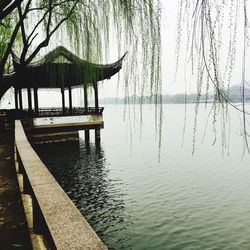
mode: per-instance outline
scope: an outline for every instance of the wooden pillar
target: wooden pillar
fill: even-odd
[[[65,114],[65,97],[64,88],[61,88],[62,98],[62,104],[63,114]]]
[[[98,92],[98,89],[97,82],[95,82],[93,86],[94,88],[95,103],[95,107],[97,113],[99,106]]]
[[[28,109],[30,113],[32,110],[32,104],[31,89],[29,88],[27,88],[28,100]]]
[[[73,87],[69,86],[69,109],[71,115],[72,113],[72,88]]]
[[[15,101],[15,109],[17,110],[19,108],[18,101],[18,91],[20,91],[16,88],[14,89]]]
[[[84,83],[84,106],[86,110],[85,110],[87,113],[88,103],[88,96],[87,89],[87,85],[88,84]]]
[[[85,130],[85,143],[89,143],[90,137],[90,135],[89,130]]]
[[[84,83],[84,103],[85,111],[87,114],[88,104],[88,96],[87,89],[87,85],[88,84]],[[90,134],[89,130],[85,130],[85,143],[89,143],[90,138]]]
[[[100,133],[100,129],[95,129],[95,141],[98,145],[100,143],[101,137]]]
[[[19,89],[19,107],[22,111],[23,108],[22,99],[22,89]]]
[[[93,86],[94,88],[95,104],[95,111],[98,112],[99,105],[98,92],[98,86],[96,81]],[[100,129],[95,129],[95,140],[96,144],[100,144],[100,140],[101,136],[100,135]]]
[[[39,111],[38,96],[38,89],[36,86],[34,89],[34,100],[35,114],[38,115]]]

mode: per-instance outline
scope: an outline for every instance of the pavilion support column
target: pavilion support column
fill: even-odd
[[[36,86],[34,89],[34,100],[35,114],[38,115],[39,111],[38,96],[38,89]]]
[[[22,111],[23,109],[22,96],[22,89],[19,89],[19,93],[18,91],[19,97],[19,107]]]
[[[90,134],[89,130],[84,130],[85,132],[85,143],[89,143],[90,139]]]
[[[19,107],[18,102],[18,94],[19,90],[16,88],[14,89],[15,99],[15,108],[17,111]]]
[[[98,113],[99,105],[98,91],[98,87],[97,82],[94,82],[93,86],[94,90],[95,102],[95,112]],[[97,145],[100,144],[101,137],[100,133],[100,129],[95,129],[95,141]]]
[[[71,115],[72,113],[72,88],[73,87],[69,86],[69,109]]]
[[[88,96],[87,89],[87,85],[88,84],[84,83],[84,105],[85,111],[87,114],[88,104]],[[90,140],[90,132],[89,130],[85,130],[85,143],[86,143],[88,144]]]
[[[28,100],[28,109],[30,113],[32,110],[32,104],[31,89],[29,88],[27,88]]]
[[[63,113],[64,115],[66,110],[65,109],[65,97],[64,88],[61,88],[62,98],[62,105]]]
[[[87,89],[87,85],[88,84],[84,83],[84,103],[85,111],[87,114],[88,104],[88,96]]]
[[[95,129],[95,142],[96,144],[100,144],[101,138],[101,136],[100,129]]]
[[[98,89],[97,82],[95,82],[93,86],[94,88],[95,103],[95,108],[96,112],[98,112],[99,104],[98,93]]]

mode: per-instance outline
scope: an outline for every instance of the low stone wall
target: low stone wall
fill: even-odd
[[[24,191],[32,195],[34,228],[39,232],[44,234],[49,242],[50,248],[65,250],[73,249],[90,250],[102,250],[107,248],[103,243],[66,194],[62,189],[55,179],[50,173],[31,146],[27,139],[22,125],[20,121],[15,121],[15,142],[17,154],[17,158],[22,172],[24,176]]]

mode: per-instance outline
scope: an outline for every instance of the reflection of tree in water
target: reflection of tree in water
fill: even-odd
[[[79,143],[71,142],[54,144],[42,145],[37,146],[36,150],[51,172],[65,191],[69,196],[97,233],[110,249],[122,249],[127,236],[125,231],[129,223],[128,217],[125,213],[125,206],[123,197],[126,193],[122,190],[123,184],[120,179],[111,179],[109,174],[108,165],[105,158],[104,152],[101,145],[97,146],[93,143],[86,145],[84,141]]]

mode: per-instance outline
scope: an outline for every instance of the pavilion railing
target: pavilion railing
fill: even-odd
[[[64,108],[40,108],[37,113],[34,110],[30,111],[28,109],[18,110],[14,109],[10,110],[1,110],[0,115],[0,128],[3,127],[6,122],[9,123],[13,123],[14,120],[19,119],[21,120],[26,119],[44,117],[68,116],[72,116],[77,115],[75,116],[86,115],[102,115],[104,108],[102,107],[97,108],[93,107],[83,108],[85,107],[75,107],[71,109],[69,108],[62,109]]]
[[[104,108],[102,107],[97,108],[93,107],[83,108],[85,107],[76,107],[71,109],[67,108],[64,109],[60,108],[40,108],[38,112],[38,114],[34,114],[34,117],[54,116],[69,115],[101,115],[103,112]]]

